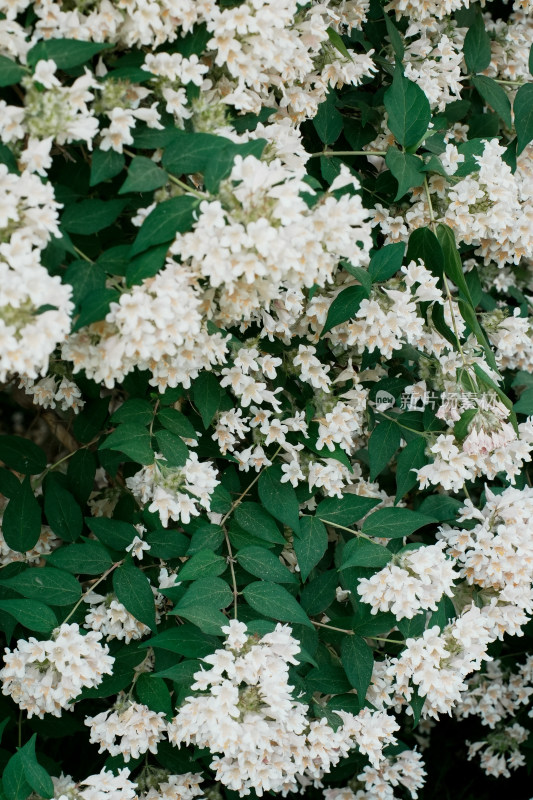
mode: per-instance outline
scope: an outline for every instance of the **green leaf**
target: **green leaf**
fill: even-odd
[[[373,282],[382,282],[387,280],[396,274],[401,267],[405,250],[405,243],[399,242],[387,245],[379,249],[372,257],[368,268],[368,272]]]
[[[341,134],[343,127],[343,117],[336,107],[337,97],[335,92],[330,89],[325,100],[318,105],[317,112],[313,119],[313,125],[321,141],[325,144],[331,144],[335,142]]]
[[[162,169],[152,160],[143,156],[136,156],[130,163],[126,180],[119,190],[119,194],[131,192],[149,192],[161,187],[168,181],[168,174]]]
[[[199,660],[196,659],[192,660],[184,660],[179,663],[153,674],[158,679],[165,678],[179,684],[185,684],[188,688],[194,681],[194,674],[200,670],[201,664]],[[209,610],[213,613],[202,616],[204,623],[211,615],[213,619],[213,624],[218,626],[222,619],[227,621],[223,614],[215,610]]]
[[[326,322],[321,334],[322,336],[337,325],[341,324],[354,317],[358,310],[363,299],[369,296],[368,291],[362,286],[350,286],[339,293],[333,301],[328,311]]]
[[[192,424],[185,415],[173,408],[163,408],[157,415],[156,419],[161,425],[175,435],[190,439],[197,439],[198,436]]]
[[[384,14],[385,23],[388,35],[395,54],[398,59],[402,61],[405,50],[402,37],[395,25],[388,15]]]
[[[202,549],[195,554],[183,565],[179,571],[179,581],[189,581],[208,577],[221,575],[225,570],[227,566],[226,559],[209,549]]]
[[[17,63],[11,59],[4,56],[0,56],[0,87],[4,87],[19,83],[22,78],[26,75],[27,71]]]
[[[341,647],[341,659],[346,675],[352,686],[356,689],[359,700],[362,706],[371,680],[374,661],[372,650],[362,637],[354,634],[353,636],[344,636]]]
[[[470,408],[461,413],[459,420],[454,424],[453,428],[454,436],[458,441],[464,439],[468,433],[469,423],[478,415],[478,408]]]
[[[224,137],[209,133],[186,133],[177,138],[166,147],[163,156],[163,166],[175,174],[203,172],[207,191],[213,193],[217,192],[219,183],[230,174],[236,156],[240,154],[243,158],[250,154],[259,159],[267,142],[263,139],[256,139],[248,142],[236,143]]]
[[[131,543],[138,533],[134,525],[118,520],[104,518],[86,517],[85,521],[87,525],[97,538],[105,545],[117,551],[124,551]]]
[[[184,466],[189,456],[189,450],[181,438],[167,430],[163,429],[156,432],[155,435],[158,447],[168,463],[172,466],[179,467]]]
[[[316,517],[306,516],[301,518],[300,523],[300,534],[294,538],[293,543],[294,550],[297,557],[301,575],[303,582],[307,579],[312,570],[322,558],[327,549],[328,541],[327,531],[323,523]]]
[[[481,13],[477,13],[474,21],[469,28],[464,39],[463,51],[467,67],[469,71],[474,73],[483,71],[489,66],[491,59],[491,45],[489,36],[486,32],[483,17]]]
[[[220,159],[223,155],[227,148],[229,139],[209,133],[195,132],[181,135],[168,144],[164,151],[162,161],[164,168],[176,174],[190,174],[198,172],[203,173],[210,159]]]
[[[2,523],[2,531],[5,542],[11,549],[21,553],[31,550],[38,542],[41,532],[41,510],[38,502],[34,495],[29,476],[19,486],[16,492],[11,498],[4,512]]]
[[[186,551],[187,555],[192,555],[202,549],[206,548],[215,551],[220,548],[224,540],[224,532],[219,526],[208,524],[202,524],[199,528],[195,530],[190,541],[190,545]]]
[[[183,556],[187,553],[189,544],[189,539],[185,536],[174,529],[167,529],[160,528],[145,535],[144,539],[150,546],[150,555],[158,558],[169,559]]]
[[[27,55],[27,62],[30,67],[34,67],[39,60],[53,60],[59,69],[64,70],[83,64],[102,51],[116,46],[109,43],[96,43],[71,39],[48,39],[40,41],[30,49]]]
[[[30,630],[45,634],[51,632],[57,625],[57,619],[53,611],[48,606],[41,602],[35,600],[21,599],[10,599],[0,601],[0,609],[15,618],[21,625]]]
[[[274,583],[297,583],[298,581],[294,574],[289,571],[272,552],[262,547],[252,545],[243,548],[237,552],[236,557],[239,564],[249,573],[264,580],[270,581]]]
[[[375,427],[369,439],[368,447],[370,470],[370,480],[374,481],[376,477],[380,474],[390,461],[400,445],[401,439],[401,430],[394,420],[384,419]]]
[[[394,201],[398,200],[405,195],[410,188],[419,186],[424,183],[425,175],[423,169],[424,163],[420,157],[399,150],[395,147],[390,147],[387,151],[385,158],[386,163],[390,171],[398,183],[398,189]]]
[[[427,131],[431,116],[430,105],[423,91],[413,82],[405,78],[400,65],[396,65],[392,86],[384,93],[384,102],[388,117],[388,126],[398,142],[405,147],[411,147],[417,144]]]
[[[295,533],[300,534],[299,509],[299,503],[293,487],[288,483],[280,483],[283,473],[280,464],[268,468],[261,473],[258,483],[258,492],[262,504],[270,514],[284,524],[289,526]]]
[[[16,476],[12,472],[0,466],[0,494],[3,494],[5,497],[10,498],[18,492],[20,486],[20,482]]]
[[[106,151],[97,149],[93,152],[91,160],[90,188],[104,181],[111,179],[121,172],[125,165],[125,160],[124,155],[111,149]]]
[[[446,273],[456,285],[467,301],[473,307],[472,299],[467,285],[462,267],[461,257],[458,251],[454,231],[447,225],[439,223],[437,227],[437,237],[441,246],[444,258],[444,267]]]
[[[46,481],[44,496],[44,508],[47,521],[53,532],[64,541],[74,542],[81,534],[83,529],[83,519],[80,507],[71,493],[62,487],[58,481],[52,479]]]
[[[147,429],[143,426],[132,423],[122,423],[108,436],[107,436],[99,447],[99,450],[109,449],[120,451],[134,461],[145,465],[154,463],[154,454],[150,442],[150,435]]]
[[[417,484],[417,480],[416,473],[412,470],[418,470],[427,463],[427,458],[425,454],[426,445],[426,441],[424,437],[418,437],[407,444],[407,446],[402,450],[397,459],[396,478],[397,489],[395,502],[397,502],[409,491]]]
[[[72,328],[72,332],[76,332],[80,329],[93,323],[104,319],[110,309],[111,303],[119,301],[120,294],[117,290],[105,288],[89,291],[82,299],[80,313]]]
[[[72,299],[77,305],[90,293],[96,291],[100,292],[106,288],[106,276],[105,271],[97,264],[79,260],[70,263],[66,271],[64,277],[64,282],[68,283],[73,287]]]
[[[156,629],[155,607],[154,596],[148,579],[142,571],[133,565],[126,563],[115,570],[113,574],[113,588],[118,599],[134,617],[152,630]]]
[[[140,426],[146,426],[152,421],[153,415],[153,409],[151,404],[146,400],[139,398],[130,398],[123,403],[112,415],[110,421],[114,425],[121,423],[133,423]]]
[[[284,588],[278,584],[265,581],[259,581],[249,584],[244,588],[243,593],[246,600],[250,607],[262,615],[284,622],[290,622],[302,624],[308,627],[313,627],[306,613],[293,596]]]
[[[367,269],[360,267],[355,267],[346,261],[340,261],[342,268],[358,280],[367,291],[368,295],[370,295],[372,284],[372,280]]]
[[[26,800],[33,789],[27,781],[24,770],[24,762],[20,751],[11,756],[4,769],[2,777],[2,782],[6,800]]]
[[[147,673],[142,673],[138,678],[135,685],[135,691],[140,702],[155,712],[163,712],[168,720],[173,716],[173,708],[170,693],[168,687],[163,679]]]
[[[485,102],[498,114],[508,128],[512,128],[511,107],[510,100],[504,89],[497,83],[493,79],[483,75],[472,76],[472,83]]]
[[[181,610],[194,606],[206,605],[218,609],[226,608],[231,602],[233,598],[233,594],[227,583],[219,577],[210,577],[208,578],[202,578],[194,581],[171,613],[181,614]]]
[[[220,628],[227,623],[227,618],[218,610],[224,608],[232,602],[233,596],[231,589],[222,579],[215,577],[196,579],[179,602],[170,613],[178,615],[190,621],[206,634],[220,635]]]
[[[514,123],[517,134],[517,157],[533,139],[533,84],[529,83],[519,87],[513,103]]]
[[[29,440],[16,435],[2,435],[0,438],[0,460],[8,467],[22,474],[39,474],[46,468],[46,456],[42,449]]]
[[[459,309],[463,318],[482,346],[484,350],[487,364],[498,374],[498,366],[493,351],[487,338],[478,320],[475,312],[471,305],[460,297],[458,303]],[[509,403],[507,397],[505,402]]]
[[[220,407],[224,392],[214,375],[210,372],[203,371],[193,383],[192,388],[192,399],[201,417],[205,428],[207,429]]]
[[[88,540],[81,544],[72,544],[59,548],[47,556],[47,563],[74,574],[100,575],[112,566],[113,561],[107,550],[98,541]]]
[[[68,572],[50,567],[32,567],[12,578],[0,580],[0,584],[14,590],[28,599],[41,601],[44,597],[51,606],[66,606],[77,602],[81,595],[81,587],[78,581]]]
[[[213,652],[218,647],[219,643],[215,637],[205,634],[200,631],[193,625],[186,623],[177,627],[168,629],[141,644],[142,647],[167,650],[190,658],[201,658]]]
[[[417,727],[420,720],[422,710],[426,700],[426,696],[421,696],[418,692],[417,687],[415,687],[409,704],[413,712],[412,718],[413,722],[413,728]]]
[[[427,615],[425,611],[411,618],[403,618],[397,621],[397,626],[401,633],[404,639],[420,637],[423,633],[425,631]]]
[[[362,531],[368,536],[384,538],[399,538],[408,536],[420,528],[435,521],[432,517],[427,517],[422,514],[403,508],[390,507],[379,509],[371,514],[365,521],[362,527]]]
[[[122,199],[104,201],[99,199],[90,198],[67,206],[61,218],[61,227],[69,233],[80,234],[87,236],[98,232],[108,227],[114,223],[123,209],[127,201]]]
[[[35,752],[35,741],[38,734],[33,734],[32,738],[18,751],[21,757],[25,777],[28,783],[31,787],[40,797],[47,798],[52,798],[54,795],[54,785],[46,770],[38,763]]]
[[[444,256],[439,242],[435,234],[428,227],[423,227],[415,230],[410,234],[406,258],[407,263],[413,260],[422,259],[426,267],[435,277],[442,278],[444,270]]]
[[[168,251],[168,243],[149,248],[130,260],[126,272],[126,279],[128,286],[141,283],[147,278],[155,276],[165,264]]]
[[[257,503],[247,502],[242,502],[235,510],[234,515],[234,519],[241,528],[248,533],[257,537],[267,542],[277,544],[285,544],[285,540],[272,516]]]
[[[134,242],[131,249],[131,257],[155,245],[172,242],[176,234],[190,230],[194,220],[194,211],[199,204],[199,200],[189,195],[184,195],[171,198],[160,203],[150,212],[144,221]]]
[[[418,510],[425,515],[433,518],[439,522],[455,521],[455,519],[464,504],[452,497],[442,494],[435,494],[425,498],[420,505]]]
[[[323,612],[336,600],[336,590],[339,583],[339,577],[336,570],[328,570],[330,571],[320,573],[317,577],[312,579],[304,588],[301,594],[300,601],[302,606],[310,617]]]
[[[382,568],[390,561],[393,555],[391,551],[384,547],[368,540],[358,537],[347,542],[342,551],[342,563],[339,569],[342,570],[352,567],[377,567]]]
[[[333,497],[327,498],[320,502],[315,512],[315,516],[325,523],[344,527],[348,527],[365,516],[368,512],[376,506],[380,501],[376,499],[352,494],[346,494],[340,499]]]
[[[343,41],[341,36],[332,28],[328,26],[326,32],[330,41],[333,45],[346,59],[353,60]]]
[[[529,416],[533,414],[533,387],[523,392],[520,396],[519,400],[514,404],[513,409],[516,413],[521,413]]]

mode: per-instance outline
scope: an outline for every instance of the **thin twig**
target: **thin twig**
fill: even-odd
[[[94,588],[104,581],[117,567],[124,563],[124,559],[122,559],[112,565],[109,569],[104,572],[102,576],[93,583],[82,595],[78,601],[63,621],[63,624],[67,622],[73,615],[77,609],[81,604],[87,595],[94,590]]]

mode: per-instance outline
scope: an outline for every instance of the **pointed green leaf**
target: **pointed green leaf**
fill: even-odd
[[[293,545],[298,561],[302,580],[305,581],[314,567],[318,564],[326,551],[328,543],[328,538],[326,528],[318,517],[306,516],[301,518],[300,523],[300,534],[294,538]]]
[[[248,533],[270,543],[279,544],[285,544],[285,538],[280,532],[278,526],[272,516],[263,508],[259,504],[250,502],[242,502],[235,510],[234,515],[234,519],[241,528]]]
[[[270,581],[274,583],[297,583],[298,581],[295,575],[285,566],[280,562],[279,558],[266,548],[252,545],[242,548],[237,552],[236,557],[239,564],[249,573],[264,580]]]
[[[113,572],[113,587],[118,599],[134,617],[152,630],[156,629],[155,607],[154,596],[148,579],[142,571],[131,564],[125,563]]]
[[[71,493],[62,487],[57,480],[46,480],[44,496],[44,508],[47,521],[53,532],[63,540],[71,542],[76,540],[81,534],[83,529],[83,519],[80,507]]]
[[[134,242],[131,249],[131,257],[155,245],[172,242],[176,234],[190,230],[194,220],[194,211],[199,204],[199,200],[189,195],[183,195],[168,199],[158,204],[146,217]]]
[[[179,581],[186,581],[195,580],[202,578],[221,575],[225,570],[227,566],[226,559],[219,555],[208,549],[202,549],[196,553],[183,565],[179,571]]]
[[[279,464],[268,468],[261,473],[258,484],[258,490],[261,501],[266,510],[274,517],[284,524],[289,526],[296,533],[300,533],[299,510],[299,503],[293,487],[288,483],[282,483],[283,472]]]
[[[503,88],[491,78],[483,75],[477,75],[472,78],[472,83],[485,102],[498,114],[508,128],[512,128],[511,108],[511,104],[508,96]]]
[[[2,526],[3,537],[8,547],[18,552],[25,552],[32,549],[38,541],[41,533],[41,509],[31,487],[30,479],[28,476],[20,485],[16,492],[9,501],[3,515]]]
[[[315,512],[315,516],[323,522],[334,525],[339,525],[344,527],[348,527],[365,516],[369,511],[377,505],[380,501],[376,499],[352,494],[346,494],[341,498],[330,497],[320,502]]]
[[[517,134],[518,145],[517,148],[517,157],[533,139],[533,84],[529,83],[519,87],[513,103],[514,123]]]
[[[430,105],[423,91],[413,82],[405,78],[400,65],[396,65],[392,86],[385,92],[384,102],[388,117],[388,126],[398,142],[405,147],[410,147],[418,143],[427,131],[431,116]]]
[[[401,430],[394,420],[384,419],[375,427],[369,439],[368,446],[370,469],[370,480],[373,481],[383,470],[388,464],[394,455],[400,445],[401,439]]]
[[[362,706],[371,680],[374,662],[373,651],[362,637],[357,635],[344,636],[341,647],[341,659],[346,675],[352,686],[356,689],[359,700]]]
[[[420,528],[436,521],[432,518],[405,508],[388,507],[390,508],[379,509],[371,514],[365,521],[362,527],[362,531],[368,536],[384,538],[401,538],[409,535]]]
[[[299,603],[288,591],[278,584],[271,583],[266,581],[258,581],[250,584],[244,588],[243,593],[246,600],[252,609],[265,616],[284,622],[290,622],[302,624],[308,627],[313,627],[307,615]]]
[[[342,552],[342,561],[340,571],[352,567],[384,567],[391,559],[393,555],[391,551],[382,546],[363,538],[355,538],[346,543]]]
[[[21,624],[27,629],[41,633],[50,633],[57,625],[57,619],[53,611],[45,604],[36,600],[19,599],[0,600],[0,609],[11,615]]]
[[[122,423],[108,436],[107,436],[99,447],[99,450],[103,450],[108,449],[120,451],[134,461],[145,465],[154,463],[154,454],[150,442],[150,435],[147,429],[141,425],[130,423]]]
[[[130,192],[149,192],[161,187],[168,181],[168,174],[162,169],[152,160],[143,156],[136,156],[129,165],[128,170],[128,175],[126,180],[120,188],[118,194],[124,194]]]
[[[401,151],[395,147],[390,147],[387,151],[385,158],[387,166],[398,183],[398,189],[394,200],[396,201],[405,195],[410,188],[421,186],[424,182],[425,176],[423,169],[424,163],[420,157]]]
[[[403,258],[405,251],[405,243],[399,242],[387,245],[379,249],[372,257],[368,268],[368,272],[373,282],[383,282],[394,276],[398,272],[402,265]]]
[[[328,311],[327,319],[321,334],[322,336],[334,327],[347,321],[353,318],[359,309],[361,303],[364,298],[368,298],[369,294],[366,288],[362,286],[350,286],[339,293],[333,301]]]

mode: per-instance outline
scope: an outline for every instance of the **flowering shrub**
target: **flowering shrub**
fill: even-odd
[[[533,2],[485,0],[0,0],[0,623],[5,649],[0,674],[1,800],[216,800],[302,793],[318,800],[487,799],[524,777],[533,764],[533,622],[533,196]]]

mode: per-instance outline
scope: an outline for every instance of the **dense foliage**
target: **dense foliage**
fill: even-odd
[[[327,800],[391,800],[408,797],[483,800],[524,779],[533,762],[533,650],[533,492],[530,469],[533,433],[533,2],[446,0],[34,0],[0,0],[0,612],[6,651],[0,672],[1,800],[193,800],[300,793]]]

